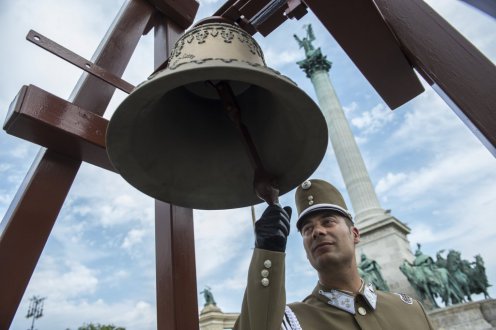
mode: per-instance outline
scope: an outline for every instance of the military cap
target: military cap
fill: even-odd
[[[295,201],[299,217],[296,224],[298,231],[300,231],[303,223],[302,219],[309,215],[319,211],[330,210],[338,212],[352,221],[353,221],[351,213],[350,213],[340,192],[332,185],[325,181],[317,179],[304,181],[297,189],[295,195]]]

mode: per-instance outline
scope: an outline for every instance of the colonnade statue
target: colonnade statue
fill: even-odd
[[[405,260],[400,268],[414,288],[421,299],[427,300],[435,307],[439,307],[435,299],[439,296],[446,306],[467,301],[472,301],[471,294],[483,293],[486,299],[490,297],[486,290],[489,286],[482,257],[479,255],[475,256],[476,261],[471,263],[469,261],[461,259],[460,252],[453,250],[448,251],[447,258],[442,257],[444,250],[440,250],[436,255],[437,260],[434,262],[433,258],[425,254],[421,250],[421,245],[417,243],[418,248],[415,253],[415,261],[411,263]]]
[[[372,283],[376,289],[383,291],[389,291],[389,288],[385,280],[383,279],[380,267],[376,261],[368,258],[365,254],[361,254],[361,260],[358,266],[358,270],[360,275],[366,283]]]
[[[216,306],[216,303],[210,287],[206,286],[204,290],[199,293],[204,295],[205,302],[204,306],[212,305]]]

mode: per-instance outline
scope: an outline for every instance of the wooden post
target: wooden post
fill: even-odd
[[[157,330],[190,330],[199,329],[199,324],[195,256],[194,242],[193,211],[189,209],[176,206],[156,200],[155,205],[155,229],[156,263],[157,316]],[[183,30],[165,17],[160,16],[155,26],[155,68],[160,67],[166,59]]]

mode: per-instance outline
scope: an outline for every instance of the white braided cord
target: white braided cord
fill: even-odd
[[[282,328],[284,330],[302,330],[302,329],[298,321],[296,316],[289,306],[285,306],[285,318],[283,319]],[[289,321],[289,325],[287,322],[285,321]]]

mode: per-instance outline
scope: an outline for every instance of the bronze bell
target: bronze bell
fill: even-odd
[[[223,209],[247,206],[261,202],[253,189],[254,171],[242,140],[235,126],[226,113],[215,86],[220,82],[227,82],[239,107],[240,119],[249,132],[265,170],[275,178],[281,194],[288,192],[309,177],[320,163],[325,153],[328,139],[326,122],[318,107],[309,96],[288,78],[266,66],[261,49],[252,36],[234,25],[222,23],[207,23],[191,29],[178,40],[169,58],[168,66],[138,86],[117,108],[110,121],[107,132],[107,148],[109,157],[116,170],[132,185],[141,191],[157,199],[181,206],[199,209]]]

